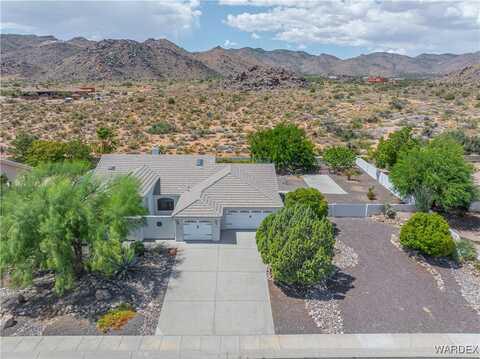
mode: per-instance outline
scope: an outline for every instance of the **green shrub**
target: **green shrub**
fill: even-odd
[[[152,125],[147,131],[151,134],[166,134],[170,133],[175,132],[175,126],[170,123],[166,121],[161,121]]]
[[[257,246],[263,261],[270,266],[274,280],[290,285],[307,286],[313,285],[325,279],[332,274],[334,268],[332,262],[335,241],[333,227],[327,218],[319,218],[313,209],[307,206],[285,207],[278,212],[267,217],[261,224],[257,231],[256,238]]]
[[[320,218],[326,217],[328,214],[328,204],[324,197],[317,189],[313,188],[300,188],[296,190],[286,194],[285,201],[285,206],[288,208],[300,205],[306,206],[311,208],[317,215]]]
[[[457,261],[461,263],[465,262],[466,261],[475,261],[477,258],[477,252],[475,247],[471,241],[463,239],[460,240],[455,242],[455,256]]]
[[[401,152],[397,161],[390,172],[390,179],[398,193],[404,197],[413,196],[419,209],[426,212],[433,207],[445,211],[450,211],[456,209],[467,209],[471,203],[478,195],[473,179],[473,166],[464,159],[463,147],[450,138],[443,136],[439,136],[430,141],[427,145],[415,147]]]
[[[352,150],[347,147],[341,146],[335,146],[325,150],[323,154],[323,159],[331,169],[337,172],[347,170],[353,168],[355,165],[356,155]]]
[[[133,250],[134,254],[137,256],[143,256],[145,252],[145,247],[143,242],[141,241],[134,241],[130,246]]]
[[[248,138],[252,159],[256,162],[267,162],[274,163],[277,170],[283,172],[307,171],[313,169],[316,163],[313,143],[307,138],[304,130],[297,127],[293,124],[281,123],[272,129],[261,131],[251,134]]]
[[[386,168],[390,169],[397,161],[398,156],[401,151],[407,149],[414,147],[418,145],[418,141],[413,138],[412,134],[412,130],[410,127],[406,127],[398,131],[389,134],[388,139],[384,140],[382,137],[373,155],[376,165],[380,168]]]
[[[420,212],[416,213],[402,226],[400,234],[400,242],[402,246],[419,251],[425,254],[435,257],[444,257],[453,255],[455,250],[455,244],[449,231],[449,226],[445,219],[438,214],[434,213],[430,214]]]
[[[372,201],[376,199],[376,195],[374,186],[372,186],[368,188],[367,197],[368,199]]]

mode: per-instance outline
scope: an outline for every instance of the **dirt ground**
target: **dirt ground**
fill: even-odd
[[[399,231],[394,226],[369,219],[345,219],[333,218],[337,231],[337,238],[352,248],[358,256],[358,264],[337,273],[338,278],[329,284],[331,290],[340,307],[344,333],[447,333],[473,333],[480,332],[480,316],[462,295],[462,290],[456,280],[455,271],[460,269],[451,266],[451,262],[441,265],[433,263],[422,265],[391,242],[392,235]],[[321,329],[317,327],[307,309],[305,298],[298,297],[297,293],[289,293],[270,282],[270,292],[275,329],[278,334],[311,333],[323,333]],[[475,281],[480,281],[480,276]]]

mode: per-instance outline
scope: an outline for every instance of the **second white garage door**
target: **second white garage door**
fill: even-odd
[[[258,227],[265,217],[267,217],[273,211],[267,210],[226,210],[223,229],[254,229],[258,228]]]
[[[184,236],[184,240],[212,240],[212,225],[210,221],[185,221],[183,226]]]

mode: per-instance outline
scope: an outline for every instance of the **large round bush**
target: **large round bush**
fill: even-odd
[[[334,253],[334,234],[332,225],[325,217],[320,219],[312,208],[305,206],[294,206],[284,208],[278,212],[267,217],[262,223],[257,231],[257,246],[264,262],[270,266],[273,278],[277,281],[290,285],[309,286],[315,284],[331,275],[333,268],[332,261]]]
[[[327,217],[328,211],[328,204],[324,197],[317,189],[313,188],[300,188],[296,190],[286,194],[285,201],[285,207],[292,207],[298,205],[304,205],[312,208],[319,218]]]
[[[455,244],[450,233],[448,223],[439,215],[435,213],[431,214],[417,212],[402,226],[400,234],[400,242],[402,246],[412,249],[418,250],[423,253],[431,256],[438,257],[449,256],[453,254],[455,249]]]

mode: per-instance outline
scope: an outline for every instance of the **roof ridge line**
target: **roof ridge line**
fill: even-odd
[[[241,180],[246,180],[246,181],[249,185],[253,187],[258,191],[266,198],[270,199],[274,199],[274,196],[272,195],[267,194],[263,189],[258,187],[258,186],[251,182],[250,178],[247,177],[249,176],[245,176],[245,178],[240,178],[239,176],[232,172],[232,175],[238,179]]]

